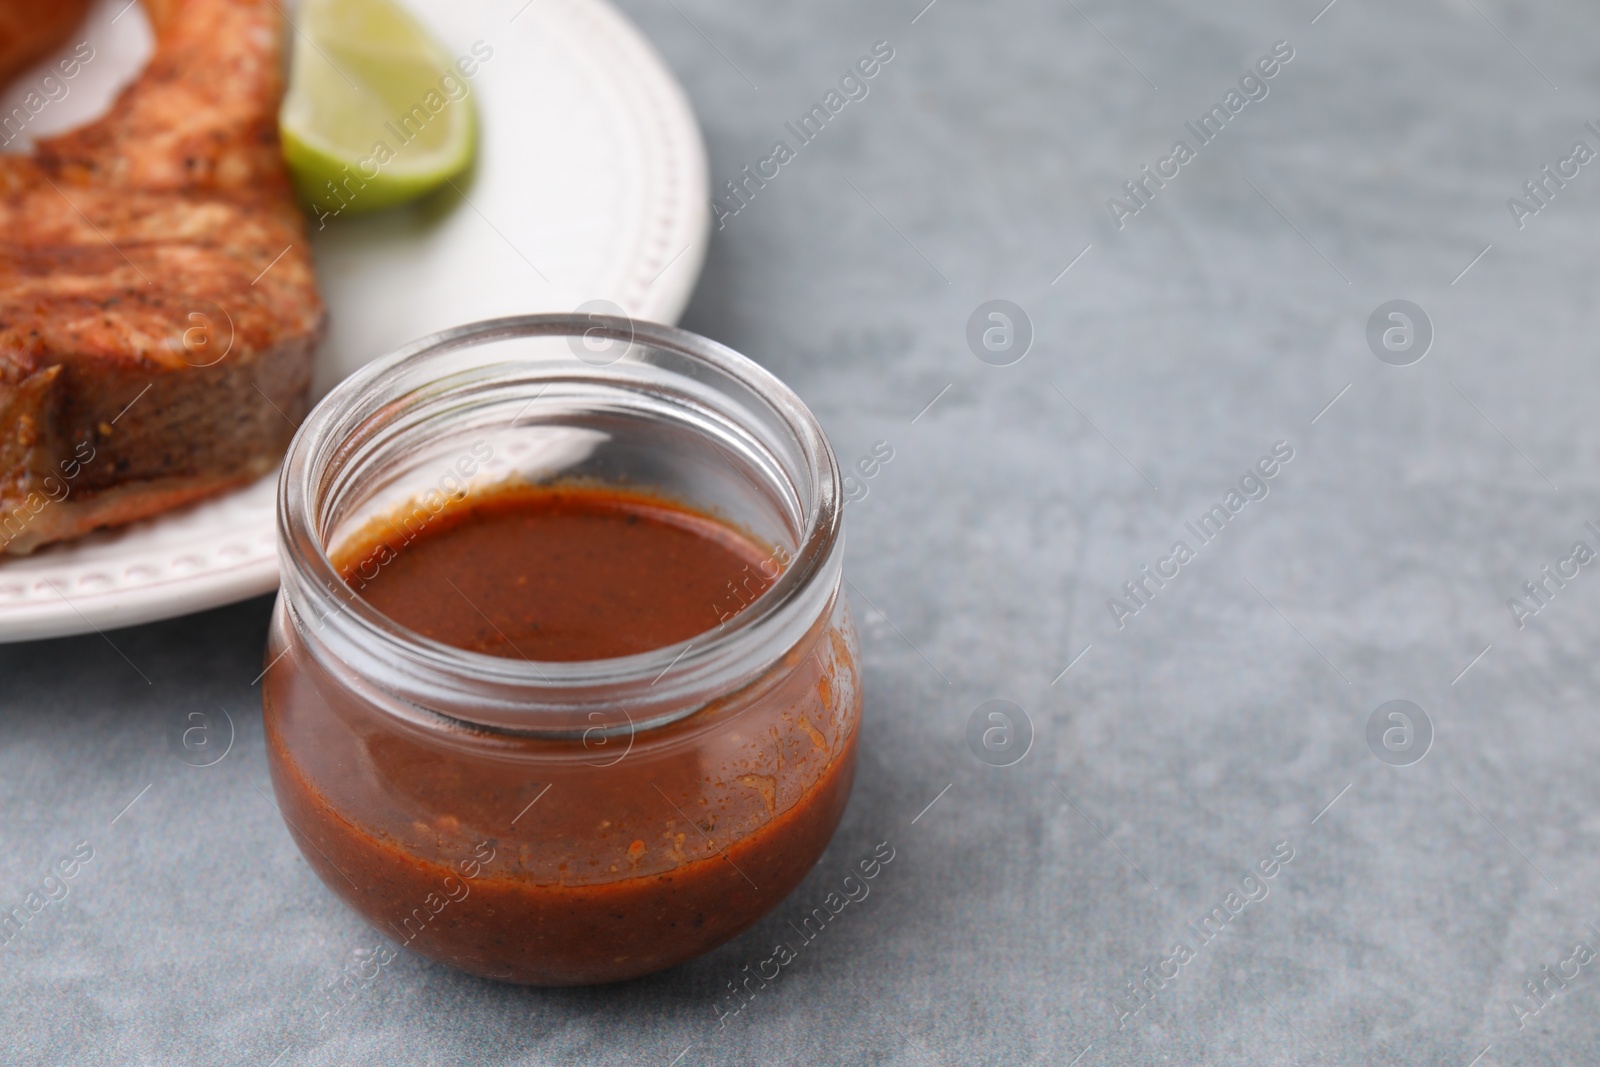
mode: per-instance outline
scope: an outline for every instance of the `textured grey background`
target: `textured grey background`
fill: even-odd
[[[374,936],[311,876],[266,799],[255,676],[269,601],[117,633],[0,649],[0,895],[15,904],[75,840],[92,841],[97,858],[0,956],[1,1060],[28,1064],[1378,1064],[1573,1064],[1600,1060],[1593,965],[1520,1030],[1510,1005],[1534,972],[1600,940],[1600,795],[1593,636],[1600,621],[1600,579],[1588,567],[1520,632],[1504,602],[1599,520],[1594,299],[1600,168],[1589,166],[1519,233],[1504,202],[1600,117],[1599,10],[1575,0],[1341,0],[1312,24],[1324,0],[995,2],[910,0],[798,3],[625,2],[686,84],[705,127],[717,181],[752,162],[877,39],[891,41],[897,57],[716,239],[686,325],[748,352],[791,382],[820,415],[845,463],[887,439],[896,454],[849,512],[849,565],[867,661],[864,760],[846,822],[813,876],[765,922],[724,949],[669,973],[614,988],[546,992],[498,986],[404,955],[321,1030],[312,1005]],[[1278,439],[1297,451],[1272,487],[1120,632],[1105,602]],[[1246,111],[1119,233],[1104,203],[1279,38],[1298,54]],[[780,980],[719,1031],[718,993],[882,840],[898,857]],[[1295,860],[1122,1031],[1110,1004],[1281,840]],[[963,341],[970,311],[994,296],[1023,305],[1037,333],[1028,357],[1004,369],[979,363]],[[1426,308],[1438,332],[1430,355],[1405,369],[1379,363],[1364,342],[1368,314],[1399,296]],[[964,742],[969,712],[994,697],[1028,710],[1037,739],[1016,767],[985,766]],[[1420,764],[1392,768],[1367,750],[1368,714],[1395,697],[1421,704],[1438,736]],[[214,768],[182,766],[168,749],[187,712],[224,708],[238,725],[237,746]]]

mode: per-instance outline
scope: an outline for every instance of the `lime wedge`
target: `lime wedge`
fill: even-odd
[[[321,217],[381,209],[420,196],[466,169],[473,159],[476,136],[470,77],[477,65],[464,57],[460,68],[405,10],[391,0],[305,0],[300,6],[288,89],[278,116],[283,150],[296,189]]]

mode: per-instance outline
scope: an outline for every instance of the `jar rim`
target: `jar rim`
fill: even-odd
[[[627,714],[627,732],[692,715],[706,701],[683,698],[719,695],[762,673],[792,647],[794,635],[810,630],[824,601],[831,606],[842,574],[842,479],[835,455],[814,415],[793,390],[764,368],[728,346],[677,327],[600,314],[561,313],[512,316],[464,324],[423,337],[367,364],[340,382],[317,403],[294,435],[282,465],[278,489],[277,525],[284,600],[298,616],[314,618],[326,637],[349,650],[360,644],[385,662],[402,661],[418,685],[382,686],[425,720],[552,736],[591,736],[598,728],[573,716],[587,707],[625,705],[628,691],[641,698],[642,722]],[[396,416],[396,402],[364,413],[363,399],[384,393],[402,375],[461,350],[505,340],[566,336],[636,344],[663,351],[726,376],[766,406],[800,456],[807,476],[792,486],[800,520],[793,557],[768,588],[724,624],[681,642],[628,656],[580,661],[543,661],[496,656],[447,645],[407,629],[369,603],[340,574],[320,533],[327,493],[353,438]],[[474,714],[471,699],[462,707],[443,697],[454,681],[505,705],[501,713]],[[610,381],[627,381],[627,359],[602,368]],[[568,712],[542,723],[541,711]],[[671,672],[671,684],[657,686]]]

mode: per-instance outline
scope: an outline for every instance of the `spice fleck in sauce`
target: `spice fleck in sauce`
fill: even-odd
[[[306,860],[333,890],[395,943],[484,976],[544,985],[604,982],[642,975],[693,957],[734,936],[784,899],[820,856],[842,814],[853,781],[860,706],[854,633],[838,601],[793,648],[763,674],[678,721],[598,744],[456,728],[434,730],[397,719],[331,669],[292,627],[277,626],[267,656],[295,652],[263,679],[269,762],[280,806]],[[548,662],[622,657],[687,641],[713,628],[769,586],[777,571],[771,551],[717,519],[655,497],[598,486],[528,487],[453,502],[405,537],[394,526],[370,527],[330,554],[352,589],[395,622],[440,643],[492,655]]]

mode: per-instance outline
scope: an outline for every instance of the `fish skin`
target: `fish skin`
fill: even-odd
[[[294,198],[279,148],[277,114],[283,91],[285,19],[272,0],[144,0],[157,38],[151,61],[101,118],[78,129],[39,141],[30,156],[0,156],[0,547],[17,554],[103,526],[125,524],[253,480],[273,469],[309,405],[311,361],[326,318],[316,287],[304,216]]]

